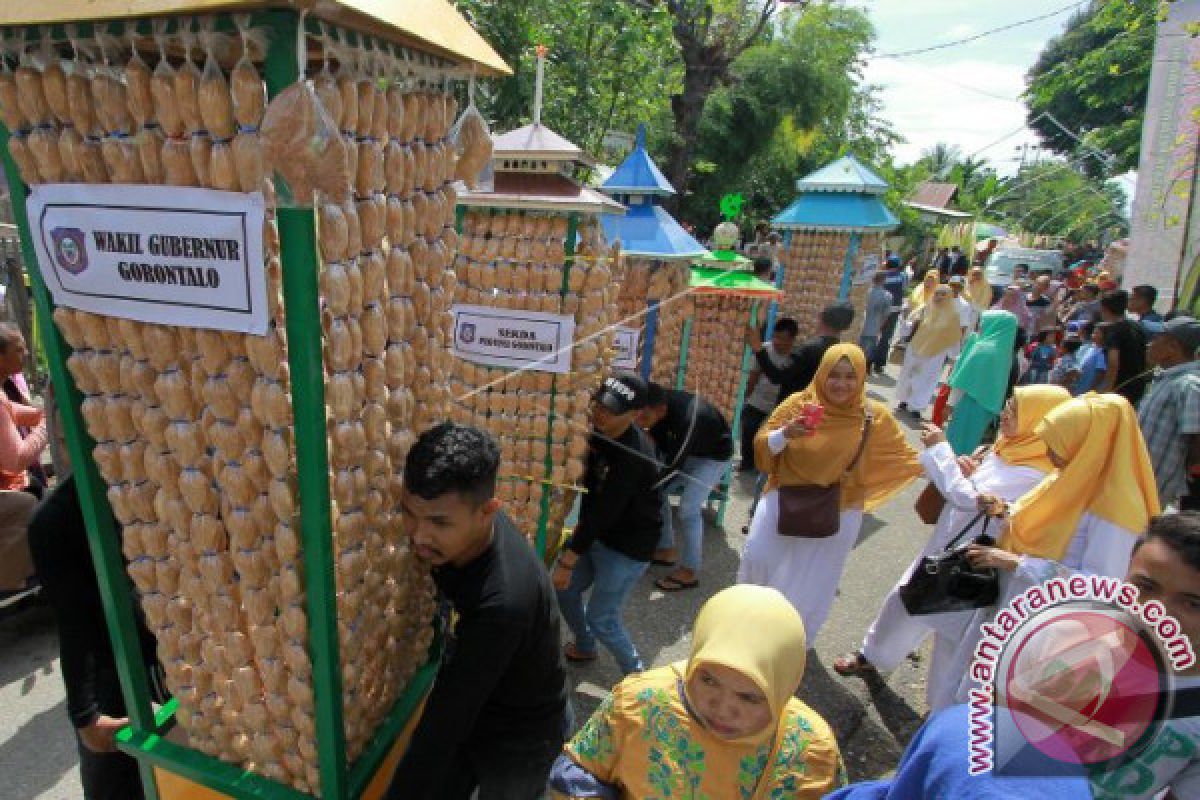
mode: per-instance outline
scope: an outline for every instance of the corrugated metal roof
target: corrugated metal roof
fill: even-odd
[[[926,181],[917,185],[908,200],[911,204],[936,208],[947,208],[957,192],[959,187],[955,184]]]
[[[781,229],[793,229],[855,231],[886,230],[899,226],[899,221],[876,194],[867,194],[843,192],[812,192],[801,196],[772,220],[773,227]]]
[[[621,240],[623,253],[632,256],[665,259],[691,260],[708,255],[707,249],[686,231],[666,210],[653,204],[631,206],[625,216],[604,215],[600,218],[608,241]]]
[[[854,192],[872,194],[882,194],[888,190],[889,185],[873,171],[861,163],[852,155],[847,155],[797,181],[797,189],[801,192]]]

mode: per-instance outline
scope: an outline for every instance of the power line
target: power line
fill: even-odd
[[[892,58],[901,58],[945,49],[978,40],[982,38],[1056,16],[1084,5],[1083,0],[1062,7],[1054,11],[994,28],[957,40],[927,47],[892,53],[878,54],[879,57]]]

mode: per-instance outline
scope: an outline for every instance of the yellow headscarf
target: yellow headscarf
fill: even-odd
[[[1161,511],[1151,462],[1132,406],[1120,395],[1090,393],[1057,406],[1035,429],[1049,450],[1068,463],[1064,468],[1046,478],[1013,505],[1007,530],[1000,546],[1017,553],[1061,561],[1084,513],[1090,513],[1138,536],[1144,531],[1150,518]]]
[[[934,292],[938,287],[939,273],[935,270],[931,270],[925,274],[921,284],[915,287],[910,294],[910,310],[915,311],[919,310],[931,300]]]
[[[827,350],[810,385],[804,390],[794,393],[776,408],[755,439],[756,463],[768,472],[768,489],[784,485],[810,485],[827,486],[842,480],[841,507],[872,509],[886,500],[923,472],[915,452],[909,445],[894,418],[884,405],[866,398],[866,360],[862,350],[856,344],[838,343]],[[796,418],[807,402],[824,407],[823,420],[811,435],[789,441],[784,451],[777,456],[771,453],[767,440],[770,432],[783,427]],[[853,400],[843,405],[835,404],[825,393],[826,382],[834,367],[844,359],[850,362],[858,380]],[[845,472],[860,445],[865,417],[868,407],[873,418],[866,446],[854,470],[847,476]]]
[[[686,681],[690,681],[696,668],[706,664],[720,666],[734,670],[752,681],[766,696],[773,720],[778,722],[800,684],[806,664],[806,634],[802,618],[782,594],[773,588],[741,584],[719,591],[704,604],[695,620],[691,651],[685,666],[680,666]],[[738,742],[764,741],[775,735],[777,728],[773,725]]]
[[[931,357],[945,351],[961,340],[962,334],[962,323],[950,287],[942,285],[937,287],[937,291],[945,290],[946,300],[938,304],[931,298],[929,303],[923,309],[919,326],[909,345],[918,356]]]
[[[1017,431],[1014,436],[1000,436],[993,449],[994,453],[1011,466],[1028,466],[1047,474],[1054,471],[1055,467],[1048,458],[1045,442],[1036,433],[1036,429],[1050,411],[1071,399],[1070,393],[1063,387],[1043,384],[1015,388],[1014,395]]]
[[[970,271],[963,295],[979,313],[989,310],[992,304],[993,291],[985,276],[982,268],[976,267]]]

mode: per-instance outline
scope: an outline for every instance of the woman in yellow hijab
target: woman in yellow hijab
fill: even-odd
[[[724,798],[817,800],[846,782],[836,740],[826,721],[794,696],[803,675],[806,658],[806,636],[802,621],[783,596],[770,588],[741,585],[720,591],[703,606],[695,622],[691,652],[687,661],[627,677],[617,686],[568,745],[552,770],[550,784],[554,798],[616,798],[620,800],[664,800],[668,798]]]
[[[939,284],[939,274],[937,270],[930,270],[925,275],[921,283],[912,290],[909,295],[907,313],[910,315],[919,311],[930,302]]]
[[[970,272],[964,288],[963,295],[971,305],[975,313],[975,320],[979,319],[983,313],[991,308],[993,300],[993,291],[991,286],[988,282],[982,267],[973,267]]]
[[[926,685],[928,706],[934,711],[956,702],[963,676],[968,673],[982,617],[974,621],[971,613],[913,617],[906,612],[898,594],[924,556],[939,553],[952,538],[976,521],[967,536],[973,538],[984,532],[980,521],[976,520],[980,495],[994,496],[1013,501],[1040,483],[1054,469],[1042,440],[1036,434],[1037,425],[1054,409],[1072,399],[1068,391],[1053,385],[1019,387],[1001,410],[1000,435],[994,447],[961,460],[938,428],[929,425],[921,436],[926,448],[919,458],[928,478],[945,499],[945,505],[924,549],[888,595],[858,651],[835,660],[834,669],[845,676],[877,669],[887,672],[902,664],[910,652],[916,651],[931,632],[935,634],[932,660]],[[987,529],[994,534],[994,525]]]
[[[866,360],[859,346],[840,342],[827,350],[809,387],[781,402],[755,438],[756,465],[767,474],[767,490],[754,513],[737,577],[738,582],[770,586],[782,592],[802,616],[810,640],[815,640],[829,613],[845,563],[861,531],[863,513],[880,506],[923,471],[895,419],[883,404],[867,399],[865,391]],[[834,535],[823,538],[799,538],[779,534],[779,486],[829,486],[840,482],[839,528]],[[815,425],[805,421],[806,411],[818,406],[823,412]]]
[[[895,394],[899,411],[906,411],[919,418],[932,399],[946,361],[959,345],[965,332],[950,286],[937,286],[930,301],[911,320],[917,327],[907,346]]]
[[[1008,525],[999,543],[1005,554],[981,551],[979,559],[1013,570],[1021,556],[1056,562],[1073,571],[1121,577],[1125,574],[1134,542],[1144,531],[1150,518],[1161,512],[1153,470],[1135,412],[1127,400],[1118,395],[1089,393],[1054,409],[1036,431],[1047,447],[1048,458],[1059,468],[1007,509]]]

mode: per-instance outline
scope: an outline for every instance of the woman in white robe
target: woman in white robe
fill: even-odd
[[[940,429],[929,426],[921,437],[926,449],[919,455],[926,474],[945,500],[945,506],[926,545],[889,593],[863,641],[860,650],[837,659],[833,666],[838,673],[847,676],[873,670],[892,671],[932,633],[928,618],[909,616],[898,594],[923,558],[940,552],[948,542],[970,525],[972,529],[964,535],[963,541],[972,541],[984,531],[982,521],[977,519],[980,494],[992,495],[1013,502],[1033,488],[1054,468],[1047,457],[1044,445],[1033,431],[1047,413],[1071,398],[1070,393],[1060,387],[1040,385],[1019,388],[1004,407],[1000,419],[1001,436],[994,449],[979,452],[973,457],[957,457]],[[971,617],[969,613],[938,616]]]
[[[810,643],[814,642],[830,611],[845,563],[858,538],[864,513],[886,501],[921,473],[920,463],[896,421],[883,405],[865,396],[866,360],[857,344],[835,344],[826,353],[810,386],[779,404],[755,439],[756,464],[768,467],[767,490],[754,513],[736,581],[773,587],[783,593],[803,617]],[[827,538],[790,537],[779,534],[779,488],[791,486],[828,486],[840,483],[839,530]],[[805,409],[815,406],[823,408],[821,419],[812,427],[804,418]]]
[[[895,394],[898,411],[907,411],[918,418],[930,404],[947,361],[960,345],[962,337],[961,321],[950,287],[943,285],[936,289],[930,301],[918,311],[912,321],[917,327],[905,350],[905,355]]]
[[[970,670],[982,625],[1025,590],[1052,579],[1076,573],[1122,578],[1126,573],[1133,547],[1152,517],[1161,512],[1149,457],[1133,409],[1125,399],[1115,394],[1089,394],[1063,404],[1051,411],[1037,429],[1057,470],[1011,505],[998,497],[982,495],[979,502],[1004,516],[999,547],[972,546],[969,550],[973,564],[1001,569],[1001,594],[997,606],[959,614],[929,615],[926,619],[936,633],[933,662],[927,684],[927,697],[932,711],[967,699],[971,687]]]

